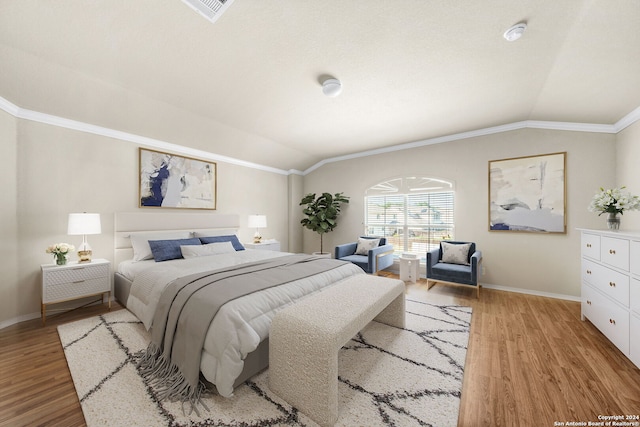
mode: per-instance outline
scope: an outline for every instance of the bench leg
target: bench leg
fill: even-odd
[[[400,328],[405,328],[405,314],[406,310],[405,305],[405,297],[404,292],[396,297],[380,314],[374,318],[374,320],[388,325]]]
[[[328,336],[301,336],[299,332],[288,330],[287,325],[272,325],[272,332],[270,336],[270,350],[269,387],[274,393],[288,402],[322,426],[332,426],[338,421],[338,352],[341,346],[336,349],[336,343]],[[291,342],[297,344],[294,351],[291,346]]]

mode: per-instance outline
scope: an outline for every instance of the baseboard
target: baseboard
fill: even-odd
[[[35,319],[41,317],[41,312],[36,312],[38,313],[32,313],[20,316],[0,322],[0,330],[18,323]]]
[[[0,322],[0,330],[18,323],[35,319],[41,318],[41,312],[36,312],[20,316]],[[66,311],[70,311],[76,309],[87,306],[102,304],[106,303],[108,301],[104,295],[102,301],[97,301],[85,303],[78,305],[69,305],[65,307],[60,307],[56,310],[60,312],[51,314],[53,316],[61,313]],[[85,301],[92,297],[88,297],[84,299],[73,300],[76,301]],[[115,296],[111,295],[112,306],[115,300]],[[70,301],[65,301],[68,303],[73,303]],[[49,315],[46,316],[49,318]]]
[[[481,283],[481,287],[488,289],[493,289],[502,291],[511,292],[544,297],[580,302],[581,298],[576,296],[553,293],[534,290],[510,287],[506,286]]]
[[[551,298],[572,301],[577,302],[581,302],[580,296],[567,295],[528,289],[516,288],[507,286],[490,284],[491,283],[481,283],[482,288],[525,294],[529,295],[546,297]],[[395,271],[393,268],[387,269],[395,274],[399,274],[399,271]],[[426,280],[426,276],[420,276],[420,278]]]

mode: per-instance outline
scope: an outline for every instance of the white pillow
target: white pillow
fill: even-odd
[[[183,239],[192,237],[190,231],[156,231],[152,232],[135,232],[130,234],[130,239],[134,254],[133,257],[133,261],[137,261],[153,259],[153,255],[150,247],[148,241],[153,240]]]
[[[471,243],[461,244],[454,244],[445,242],[441,242],[442,247],[443,251],[442,258],[442,262],[454,264],[469,265],[468,259]]]
[[[190,258],[215,255],[227,253],[236,252],[235,248],[233,246],[232,242],[228,241],[224,242],[219,242],[202,245],[194,245],[180,246],[181,251],[184,258]]]
[[[380,239],[373,239],[359,238],[355,254],[360,255],[368,255],[369,250],[371,250],[379,246]]]

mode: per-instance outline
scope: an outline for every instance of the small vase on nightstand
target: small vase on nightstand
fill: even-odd
[[[67,259],[66,254],[56,254],[55,257],[56,265],[66,265],[67,261]]]

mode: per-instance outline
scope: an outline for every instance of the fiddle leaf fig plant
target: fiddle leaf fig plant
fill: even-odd
[[[315,193],[310,193],[304,196],[299,205],[304,206],[303,213],[306,217],[301,220],[302,225],[320,235],[320,252],[323,253],[323,234],[330,232],[337,226],[337,218],[340,213],[340,208],[343,203],[349,203],[349,197],[342,194],[344,193],[337,193],[333,195],[325,192],[317,197]]]

